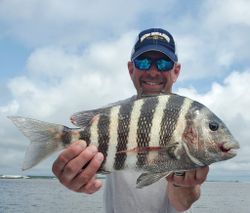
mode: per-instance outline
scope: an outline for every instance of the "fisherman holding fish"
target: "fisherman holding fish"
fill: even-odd
[[[182,173],[174,173],[168,176],[167,180],[163,180],[156,185],[152,185],[140,190],[135,188],[134,185],[136,174],[132,173],[118,172],[107,175],[106,185],[104,194],[105,204],[108,213],[115,212],[153,212],[171,212],[184,211],[190,208],[193,203],[200,197],[200,186],[205,180],[209,170],[208,166],[200,168]],[[178,78],[181,69],[181,65],[178,61],[174,39],[170,33],[162,29],[148,29],[139,34],[131,56],[131,61],[128,62],[128,70],[137,92],[137,98],[164,93],[168,94],[172,92],[172,87]],[[86,147],[86,142],[82,141],[77,141],[64,151],[60,155],[53,165],[53,171],[63,185],[76,192],[93,193],[99,190],[102,185],[101,181],[96,179],[96,173],[101,165],[104,156],[92,145]],[[81,168],[86,165],[84,169]]]
[[[91,194],[99,190],[103,183],[95,177],[97,172],[108,173],[104,191],[105,209],[107,213],[147,212],[152,213],[171,213],[187,211],[200,196],[201,186],[206,179],[209,169],[208,165],[220,161],[229,159],[235,156],[239,145],[223,122],[205,106],[198,102],[172,93],[172,88],[180,73],[181,67],[178,61],[174,39],[170,33],[160,28],[143,30],[138,36],[131,55],[131,59],[128,63],[128,71],[136,89],[137,95],[125,100],[97,109],[75,113],[71,118],[72,123],[80,128],[69,128],[62,125],[49,123],[19,116],[13,116],[9,117],[31,142],[26,152],[23,169],[31,168],[47,157],[53,152],[64,149],[53,164],[52,170],[62,184],[73,191]]]

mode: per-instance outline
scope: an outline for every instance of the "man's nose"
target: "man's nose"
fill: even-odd
[[[149,74],[153,77],[157,75],[159,75],[158,69],[157,68],[155,64],[153,64],[150,69],[150,70]]]

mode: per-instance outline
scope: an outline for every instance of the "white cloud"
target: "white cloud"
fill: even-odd
[[[25,0],[21,2],[17,0],[12,0],[10,1],[4,0],[0,2],[0,16],[8,26],[6,30],[10,35],[16,37],[28,45],[34,46],[48,44],[69,44],[70,46],[77,45],[82,42],[86,43],[90,41],[103,39],[103,38],[107,40],[115,35],[119,35],[136,25],[136,21],[141,15],[150,16],[155,12],[157,16],[171,10],[174,1],[172,0],[165,1],[161,0],[156,5],[154,2],[147,0],[142,3],[140,2],[130,0],[126,1],[116,0],[101,1],[97,0],[90,1],[74,0],[70,1],[64,0],[56,0],[52,1],[48,0],[41,1],[37,0]],[[167,7],[159,7],[159,5],[167,5]]]
[[[14,114],[18,111],[19,105],[17,102],[17,101],[14,100],[12,101],[6,105],[4,106],[0,106],[0,114]]]
[[[133,94],[133,88],[129,79],[129,75],[126,66],[129,59],[130,49],[131,45],[126,45],[131,42],[131,32],[123,36],[119,39],[115,41],[106,43],[96,43],[91,46],[87,47],[81,52],[70,52],[67,48],[57,47],[48,47],[35,50],[28,59],[27,66],[28,73],[24,76],[16,77],[11,80],[8,85],[14,99],[19,107],[18,112],[24,115],[35,116],[46,118],[51,118],[51,116],[61,117],[62,110],[57,110],[63,108],[65,121],[76,109],[77,111],[104,105],[112,101],[115,101]],[[117,54],[122,53],[120,58],[117,58]]]
[[[174,31],[173,31],[177,42],[178,52],[183,71],[180,77],[180,81],[194,80],[198,80],[206,78],[211,79],[212,77],[221,78],[227,75],[233,69],[237,66],[245,66],[246,69],[250,64],[249,50],[246,45],[250,43],[250,21],[248,9],[250,6],[250,2],[246,0],[235,1],[231,0],[213,1],[208,0],[196,5],[194,11],[186,10],[182,10],[182,14],[176,19]]]
[[[250,26],[250,13],[249,15],[250,2],[247,0],[240,0],[236,1],[230,0],[224,0],[220,1],[206,1],[204,5],[204,9],[207,10],[208,14],[207,13],[208,24],[214,24],[214,26],[213,26],[216,30],[220,30],[222,26],[224,28],[230,26],[228,25],[243,24],[249,26]],[[230,30],[228,33],[230,34]]]

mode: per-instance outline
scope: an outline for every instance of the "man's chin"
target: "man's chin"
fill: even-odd
[[[145,97],[158,95],[162,93],[162,90],[159,90],[155,91],[142,91],[141,93],[141,97]]]

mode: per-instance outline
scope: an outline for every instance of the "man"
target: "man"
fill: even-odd
[[[139,174],[138,172],[121,171],[115,172],[107,176],[104,195],[106,212],[125,212],[178,212],[187,210],[200,197],[200,186],[205,180],[208,173],[208,166],[183,173],[174,173],[166,178],[142,189],[136,189],[135,185],[135,181]],[[160,94],[167,94],[172,92],[172,87],[179,75],[181,66],[178,62],[178,58],[175,49],[175,43],[171,34],[163,29],[156,28],[142,31],[139,35],[132,52],[131,59],[128,63],[128,70],[137,92],[137,96],[132,97],[131,99]],[[103,160],[103,155],[98,152],[97,148],[91,145],[87,147],[85,141],[77,141],[61,153],[53,165],[53,171],[63,185],[72,190],[78,192],[82,192],[90,194],[95,192],[100,189],[102,183],[96,179],[96,173]]]

